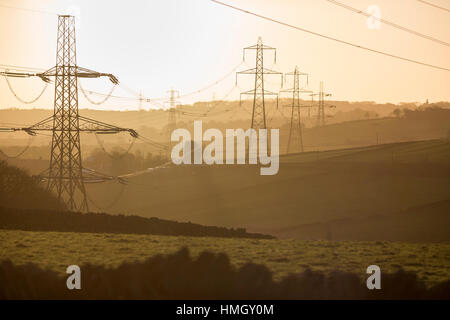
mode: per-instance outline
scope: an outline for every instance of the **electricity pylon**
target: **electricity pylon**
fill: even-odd
[[[311,110],[314,106],[314,98],[315,94],[313,93],[312,93],[308,96],[311,96],[311,103],[309,107],[308,108],[308,117],[310,120],[311,116]]]
[[[59,200],[65,203],[68,209],[74,211],[88,211],[88,207],[85,186],[85,182],[98,182],[99,178],[91,172],[84,175],[82,161],[80,139],[80,133],[85,132],[100,134],[109,134],[127,131],[135,138],[139,137],[133,129],[121,128],[88,118],[79,115],[78,104],[78,78],[95,78],[107,76],[113,84],[119,84],[115,75],[97,72],[77,66],[76,53],[75,17],[68,15],[58,15],[57,49],[56,66],[42,73],[33,74],[29,73],[11,73],[7,76],[20,77],[38,76],[45,82],[50,82],[50,77],[55,77],[54,115],[32,126],[23,128],[9,128],[13,131],[21,130],[35,136],[37,131],[52,131],[52,145],[48,175],[42,178],[47,181],[48,190],[55,192]]]
[[[262,39],[260,36],[256,45],[250,46],[243,49],[243,57],[245,61],[245,54],[246,50],[256,50],[256,64],[255,68],[242,71],[236,73],[236,84],[238,74],[255,74],[255,80],[254,89],[240,93],[240,96],[245,95],[253,95],[253,104],[251,128],[256,129],[266,129],[267,127],[264,96],[269,95],[273,95],[277,96],[277,104],[278,102],[278,94],[264,89],[264,75],[281,75],[281,87],[283,82],[282,80],[283,76],[281,72],[276,71],[264,68],[263,54],[264,50],[274,50],[274,61],[276,64],[276,49],[265,45],[262,43]]]
[[[142,111],[142,103],[144,99],[143,98],[142,92],[139,92],[139,98],[138,96],[139,104],[138,110],[141,111]]]
[[[325,97],[328,97],[332,95],[329,93],[325,93],[324,90],[323,85],[323,81],[321,81],[320,84],[319,93],[317,94],[319,97],[318,107],[317,126],[324,126],[325,124]]]
[[[168,147],[169,157],[172,147],[171,134],[176,128],[176,122],[177,112],[176,108],[177,100],[180,96],[179,91],[171,89],[167,92],[171,95],[169,97],[168,124]]]
[[[299,71],[298,67],[295,67],[294,72],[286,73],[285,76],[293,76],[293,88],[285,90],[281,90],[280,92],[287,92],[292,93],[292,101],[291,105],[285,107],[291,107],[290,128],[287,149],[287,153],[289,153],[291,147],[295,142],[295,137],[298,145],[297,148],[293,148],[300,152],[304,152],[302,131],[301,114],[300,108],[309,108],[309,106],[302,106],[300,103],[300,93],[311,93],[311,90],[305,90],[300,88],[300,76],[308,76],[308,74]]]

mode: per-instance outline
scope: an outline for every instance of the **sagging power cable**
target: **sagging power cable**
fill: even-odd
[[[82,86],[81,81],[78,81],[79,86],[82,93],[85,98],[92,104],[96,105],[100,105],[106,102],[110,98],[116,87],[116,83],[112,85],[110,90],[105,96],[103,100],[97,101],[92,100],[88,95],[94,93],[91,91],[86,91]]]
[[[15,90],[13,88],[7,76],[3,74],[2,74],[4,77],[7,83],[9,89],[16,99],[21,102],[25,104],[31,104],[37,101],[43,94],[47,88],[48,87],[48,83],[47,82],[45,83],[43,88],[36,98],[29,100],[21,99],[23,98],[19,97]]]

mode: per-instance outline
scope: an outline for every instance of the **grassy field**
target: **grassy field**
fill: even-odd
[[[228,254],[232,263],[237,266],[250,262],[265,264],[273,271],[276,280],[289,273],[302,271],[307,268],[328,272],[334,270],[349,271],[365,277],[365,269],[372,264],[380,265],[382,272],[391,272],[400,268],[417,273],[420,278],[430,285],[450,278],[450,243],[420,243],[343,241],[339,242],[287,240],[265,240],[181,237],[165,236],[47,232],[9,231],[0,229],[0,260],[9,259],[16,264],[34,263],[38,265],[64,274],[66,266],[74,264],[82,265],[87,263],[110,266],[117,266],[124,262],[131,262],[145,259],[156,254],[172,253],[184,246],[189,247],[193,256],[197,256],[201,251],[224,252]]]

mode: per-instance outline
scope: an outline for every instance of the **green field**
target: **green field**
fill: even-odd
[[[328,272],[334,270],[349,271],[365,277],[365,269],[372,264],[380,265],[382,272],[392,272],[400,268],[417,273],[420,278],[430,285],[450,278],[450,243],[408,243],[396,242],[336,241],[266,240],[184,237],[139,235],[44,232],[12,231],[0,230],[1,253],[0,260],[9,259],[16,264],[34,263],[42,267],[64,274],[66,266],[74,264],[82,265],[87,263],[110,266],[117,266],[124,262],[143,260],[153,255],[171,253],[186,245],[196,257],[201,251],[226,252],[235,266],[239,266],[249,262],[265,264],[272,270],[276,279],[290,273],[302,271],[307,268]]]

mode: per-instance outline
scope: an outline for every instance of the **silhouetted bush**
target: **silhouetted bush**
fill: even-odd
[[[250,263],[238,268],[231,265],[227,255],[204,252],[194,260],[190,255],[188,249],[185,248],[171,255],[156,255],[143,262],[125,263],[116,268],[106,268],[102,266],[87,265],[81,266],[81,290],[67,290],[66,279],[54,272],[43,270],[34,265],[16,266],[7,260],[0,263],[0,299],[7,299],[190,299],[450,299],[450,281],[444,282],[428,289],[414,274],[402,271],[391,274],[382,274],[381,282],[382,290],[368,290],[363,280],[353,273],[335,272],[327,275],[320,272],[308,270],[300,273],[287,276],[280,281],[274,281],[270,270],[266,266]]]
[[[5,207],[24,208],[42,209],[63,210],[65,207],[53,194],[40,186],[38,177],[29,176],[26,172],[18,168],[9,165],[4,161],[0,159],[0,204]]]

